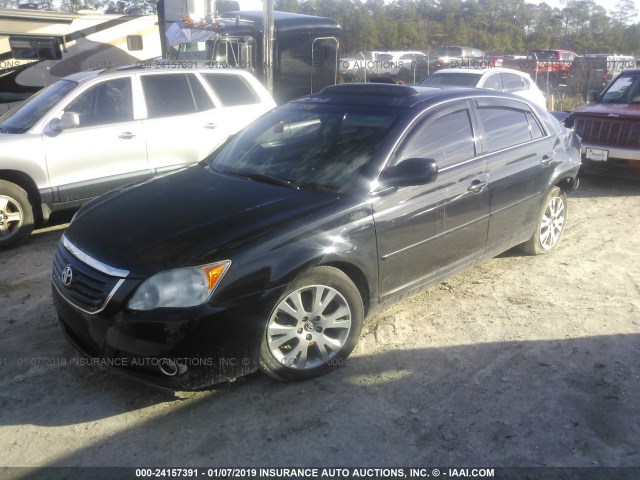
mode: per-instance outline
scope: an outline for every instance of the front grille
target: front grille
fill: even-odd
[[[606,119],[582,119],[580,118],[576,120],[575,129],[577,134],[582,138],[583,142],[592,144],[617,146],[635,148],[640,146],[639,142],[640,138],[640,122],[634,121]]]
[[[123,278],[109,275],[80,260],[66,248],[63,240],[59,246],[54,258],[52,277],[54,284],[61,295],[65,297],[71,304],[88,313],[97,313],[104,309],[109,300],[123,281]],[[68,266],[73,276],[67,286],[63,281],[63,272]]]

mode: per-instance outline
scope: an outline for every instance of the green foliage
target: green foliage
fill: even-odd
[[[546,3],[535,4],[519,0],[275,0],[275,10],[294,12],[334,18],[344,27],[341,48],[346,56],[364,50],[387,50],[406,49],[427,51],[441,45],[466,45],[478,48],[492,54],[526,54],[531,48],[561,48],[573,50],[580,54],[597,53],[640,54],[640,23],[635,23],[638,13],[632,0],[619,0],[609,12],[592,0],[563,0],[563,8],[553,8]],[[61,11],[74,11],[85,9],[120,11],[138,6],[148,13],[155,11],[155,0],[62,0]],[[22,0],[0,0],[0,7],[15,7]],[[45,8],[50,7],[52,0],[39,0]]]
[[[338,20],[343,27],[342,51],[348,55],[363,50],[387,50],[406,49],[427,51],[441,45],[469,45],[494,54],[526,54],[531,48],[566,48],[582,54],[603,52],[634,54],[640,49],[640,24],[634,24],[637,14],[632,0],[620,0],[609,13],[593,0],[569,0],[560,8],[552,8],[547,3],[534,4],[519,0],[277,0],[275,9],[328,17]]]

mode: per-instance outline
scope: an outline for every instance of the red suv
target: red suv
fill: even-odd
[[[577,55],[575,52],[566,50],[544,49],[535,49],[530,51],[529,56],[525,59],[503,59],[502,66],[508,68],[515,68],[527,72],[534,80],[540,84],[548,81],[551,85],[556,86],[564,83],[569,76],[571,69],[572,62]]]
[[[600,95],[594,102],[575,109],[571,116],[574,124],[576,133],[582,137],[582,158],[588,162],[606,163],[640,168],[640,69],[630,69],[622,72]]]

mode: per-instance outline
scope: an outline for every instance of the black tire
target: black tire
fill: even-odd
[[[558,244],[565,227],[568,216],[567,199],[565,192],[558,187],[553,187],[545,199],[542,210],[538,218],[535,230],[531,238],[526,242],[521,245],[523,251],[531,255],[538,255],[548,253],[554,250]]]
[[[34,220],[32,207],[29,201],[27,192],[19,186],[7,181],[0,180],[0,250],[13,246],[27,239],[33,230],[34,226]]]
[[[263,372],[276,379],[287,382],[305,380],[322,375],[339,366],[344,365],[346,359],[355,347],[361,333],[364,317],[364,310],[361,296],[357,288],[347,275],[337,269],[330,267],[317,267],[294,280],[276,302],[267,322],[262,338],[260,357],[260,367]]]

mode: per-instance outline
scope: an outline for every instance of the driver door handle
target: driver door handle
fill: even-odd
[[[484,182],[480,180],[474,180],[468,188],[468,191],[474,193],[479,193],[487,186],[487,182]]]
[[[118,137],[118,138],[123,139],[131,139],[135,137],[135,134],[131,132],[122,132]]]

